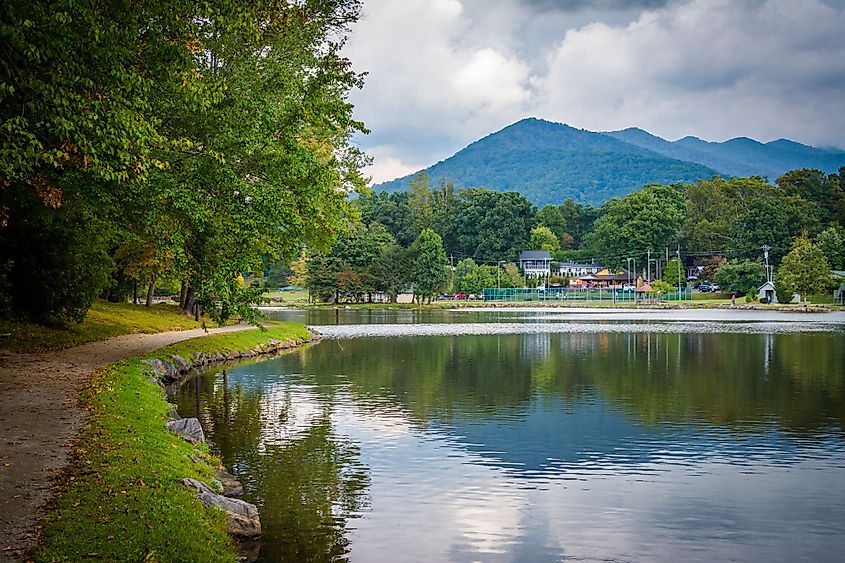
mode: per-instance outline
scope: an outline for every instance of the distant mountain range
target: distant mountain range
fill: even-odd
[[[692,136],[671,142],[637,128],[601,133],[584,130],[535,118],[526,118],[476,141],[454,155],[425,169],[435,186],[444,178],[459,187],[483,187],[504,191],[519,191],[535,204],[560,203],[567,197],[585,203],[600,204],[614,197],[621,197],[649,183],[689,182],[715,176],[763,176],[773,180],[788,170],[802,168],[817,168],[831,173],[845,165],[845,151],[812,147],[784,139],[763,143],[743,137],[723,142],[707,142]],[[398,191],[405,190],[416,173],[374,186],[375,190]]]

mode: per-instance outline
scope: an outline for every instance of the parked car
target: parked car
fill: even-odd
[[[622,287],[622,291],[626,292],[635,291],[636,289],[636,287],[634,285],[630,284],[624,284]]]
[[[712,291],[711,287],[712,287],[709,283],[709,282],[704,281],[706,282],[701,282],[697,287],[698,291],[704,293],[710,292]]]
[[[714,284],[710,284],[710,292],[719,292],[721,288],[720,287],[718,284],[712,283]]]
[[[463,293],[457,293],[453,295],[453,298],[456,300],[463,300],[467,299],[467,295]]]

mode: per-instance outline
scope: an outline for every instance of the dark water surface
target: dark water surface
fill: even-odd
[[[704,314],[608,318],[538,312],[413,315],[322,311],[300,319],[320,326],[327,340],[270,360],[208,373],[187,383],[175,396],[182,416],[197,416],[226,465],[244,481],[246,499],[259,505],[264,531],[260,556],[263,561],[351,560],[356,561],[836,561],[845,555],[845,327],[837,317],[758,317],[747,323],[729,311]],[[423,327],[451,324],[446,332]],[[476,323],[484,323],[493,334],[484,334]]]

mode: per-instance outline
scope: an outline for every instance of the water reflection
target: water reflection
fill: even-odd
[[[845,547],[845,438],[844,340],[842,333],[756,334],[705,334],[637,332],[472,335],[332,340],[271,360],[199,378],[178,393],[180,413],[198,412],[223,460],[244,480],[247,497],[261,506],[264,528],[262,559],[273,560],[557,560],[564,558],[630,560],[757,560],[832,559]]]

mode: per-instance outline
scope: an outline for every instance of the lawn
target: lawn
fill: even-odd
[[[101,340],[120,335],[135,333],[154,333],[172,330],[182,330],[202,327],[202,322],[195,322],[192,317],[184,315],[177,305],[160,304],[149,307],[127,303],[110,303],[98,300],[89,311],[84,321],[78,324],[74,323],[47,325],[0,320],[0,347],[21,352],[41,351],[66,348],[89,342]]]
[[[204,445],[200,450],[170,433],[164,426],[171,408],[158,385],[148,382],[141,357],[108,366],[93,375],[83,394],[83,402],[91,417],[73,451],[73,460],[58,480],[60,491],[42,523],[41,543],[33,555],[37,561],[236,561],[232,544],[224,529],[224,518],[221,512],[204,508],[194,494],[179,484],[180,478],[189,477],[211,483],[211,464],[217,463]],[[181,342],[144,356],[166,358],[172,353],[188,357],[195,351],[247,350],[272,338],[305,340],[309,337],[305,326],[283,322],[264,331],[256,329],[227,334],[219,334]],[[210,463],[197,463],[190,458],[194,454]]]

